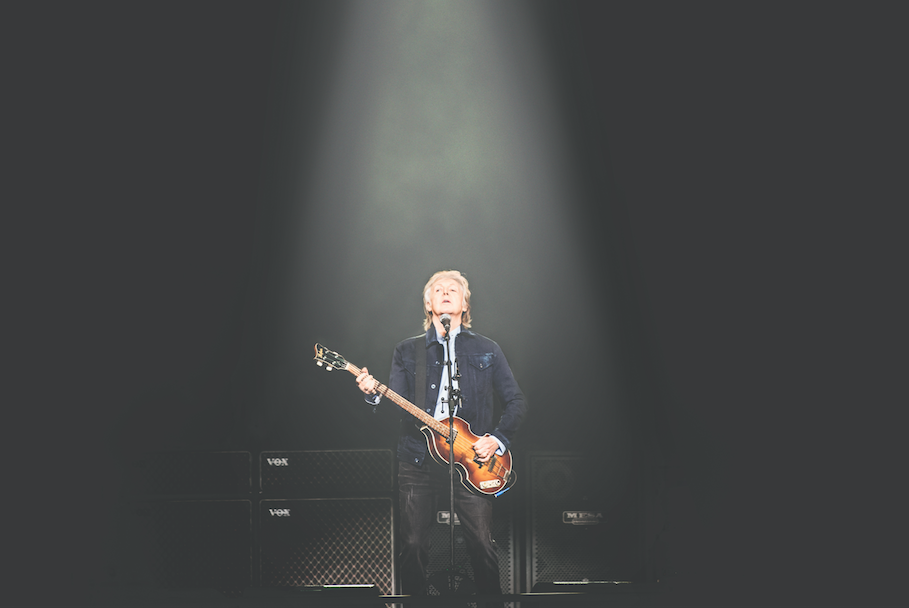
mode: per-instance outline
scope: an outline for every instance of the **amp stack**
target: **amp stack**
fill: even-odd
[[[374,584],[382,594],[395,594],[394,549],[393,453],[389,450],[324,450],[320,451],[279,451],[261,452],[259,460],[260,497],[257,510],[259,584],[264,587],[285,587]]]
[[[515,502],[517,495],[511,490],[495,499],[492,533],[499,564],[501,589],[504,594],[514,594],[520,591],[518,578],[519,570],[517,566],[518,550],[516,541]],[[431,542],[427,568],[428,572],[427,591],[429,595],[446,595],[449,587],[449,571],[451,567],[451,541],[449,496],[442,492],[437,496],[433,511],[433,519],[430,529]],[[474,573],[466,547],[466,542],[460,526],[460,522],[456,511],[454,539],[455,546],[453,587],[456,594],[469,594],[475,592]]]
[[[527,502],[526,579],[531,590],[551,590],[546,585],[556,582],[586,583],[591,582],[627,583],[635,578],[641,570],[642,523],[637,498],[637,487],[630,461],[620,455],[601,458],[575,453],[535,452],[530,455],[527,474],[524,478],[530,498]]]
[[[213,588],[230,594],[248,587],[283,588],[371,585],[384,596],[399,593],[395,580],[395,458],[392,450],[321,450],[317,451],[277,451],[161,452],[142,455],[130,463],[126,500],[121,502],[118,549],[109,569],[121,584],[170,588]],[[516,594],[531,590],[545,591],[554,584],[630,583],[644,572],[643,518],[638,497],[640,490],[631,460],[621,454],[599,455],[558,452],[531,452],[520,463],[517,488],[496,499],[493,526],[503,594]],[[474,576],[456,516],[454,534],[454,573],[449,570],[451,556],[448,493],[440,494],[434,508],[428,569],[429,594],[446,594],[450,577],[459,593],[474,591]]]
[[[173,451],[142,454],[131,461],[119,516],[118,549],[110,567],[119,583],[129,586],[151,586],[168,589],[213,588],[230,595],[249,587],[319,587],[329,585],[374,585],[382,594],[394,594],[393,457],[391,450],[328,450],[320,451],[273,451],[256,454],[245,451]]]
[[[133,460],[129,474],[128,498],[121,513],[119,558],[113,568],[122,582],[127,585],[146,584],[167,588],[210,587],[226,592],[240,590],[250,585],[252,578],[252,550],[251,453],[238,451],[206,452],[178,451],[145,454]]]

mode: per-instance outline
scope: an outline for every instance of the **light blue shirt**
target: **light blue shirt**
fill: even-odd
[[[448,404],[449,388],[451,386],[457,388],[457,380],[453,380],[453,384],[449,382],[447,363],[443,362],[439,387],[440,387],[434,412],[434,418],[438,420],[446,420],[449,416]],[[457,375],[457,358],[455,352],[455,347],[456,337],[460,332],[461,326],[457,327],[449,331],[449,338],[448,355],[452,362],[452,370]],[[444,352],[444,338],[437,338],[438,342],[443,345],[443,354]],[[457,408],[453,414],[457,416]]]

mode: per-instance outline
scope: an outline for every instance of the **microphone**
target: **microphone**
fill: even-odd
[[[450,332],[451,315],[447,313],[441,314],[440,320],[443,326],[446,335]]]

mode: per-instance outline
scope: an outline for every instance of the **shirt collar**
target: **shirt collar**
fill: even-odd
[[[427,348],[434,343],[444,343],[444,338],[438,337],[434,324],[431,324],[426,333],[425,344]],[[460,325],[450,330],[449,335],[453,338],[460,335],[463,329],[465,334],[469,334],[470,330],[465,329],[462,325]]]
[[[456,327],[449,330],[449,337],[452,339],[456,338],[460,334],[461,330],[461,326],[460,325]],[[437,336],[436,340],[440,343],[444,343],[444,338]]]

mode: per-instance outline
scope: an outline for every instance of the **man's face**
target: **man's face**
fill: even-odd
[[[426,306],[427,309],[439,316],[446,313],[456,316],[461,314],[464,309],[464,302],[461,285],[457,280],[451,279],[442,279],[431,286],[429,292],[429,301]]]

